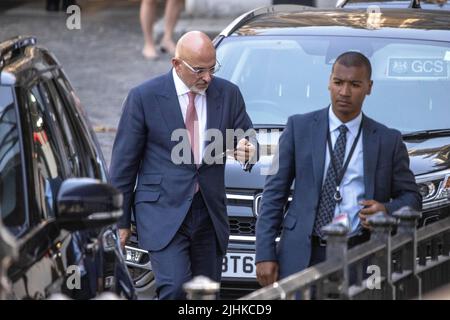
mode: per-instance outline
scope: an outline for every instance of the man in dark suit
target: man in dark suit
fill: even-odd
[[[188,32],[177,43],[175,56],[172,60],[173,69],[169,73],[150,80],[131,90],[125,102],[113,149],[110,172],[112,184],[122,191],[124,196],[124,213],[118,224],[122,247],[130,235],[131,208],[133,204],[140,247],[149,251],[159,299],[185,299],[182,285],[196,275],[203,275],[220,282],[223,255],[226,251],[229,234],[224,182],[224,159],[230,150],[225,151],[225,140],[213,135],[215,140],[208,144],[209,134],[218,132],[225,137],[227,129],[240,129],[246,131],[252,128],[252,123],[246,112],[242,96],[237,86],[225,80],[213,76],[217,69],[215,48],[209,38],[201,32]],[[255,153],[256,142],[251,143],[243,137],[230,147],[240,162],[248,161]],[[186,132],[188,150],[182,148],[180,153],[179,131]],[[210,152],[209,145],[222,141],[221,152]],[[222,161],[204,161],[208,156],[212,156]]]
[[[348,52],[339,56],[334,63],[329,82],[331,106],[311,113],[291,116],[279,141],[279,167],[276,173],[267,177],[262,199],[261,210],[256,227],[256,272],[259,283],[264,286],[325,260],[326,244],[321,228],[337,216],[344,217],[348,222],[352,245],[366,241],[370,236],[366,219],[371,215],[380,211],[390,214],[401,207],[410,206],[417,210],[421,210],[421,197],[413,174],[409,168],[409,157],[400,132],[388,128],[364,115],[361,111],[365,97],[370,94],[372,86],[370,61],[363,55],[356,52]],[[294,179],[294,194],[288,212],[283,217],[283,211]],[[282,231],[278,246],[275,240],[281,227]]]

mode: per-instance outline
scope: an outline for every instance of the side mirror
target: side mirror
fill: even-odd
[[[115,223],[122,214],[122,208],[123,198],[121,193],[116,189],[110,185],[91,178],[71,178],[66,180],[62,183],[57,196],[57,211],[58,213],[57,220],[61,228],[71,231],[101,227]]]

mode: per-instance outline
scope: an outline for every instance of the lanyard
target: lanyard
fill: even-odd
[[[334,170],[336,174],[336,191],[334,195],[334,198],[338,204],[342,201],[342,196],[340,192],[340,185],[348,166],[357,144],[361,134],[364,117],[362,117],[360,125],[358,131],[357,135],[351,147],[350,151],[340,172],[337,171],[337,166],[335,162],[335,159],[331,143],[330,131],[328,127],[327,136],[327,140],[328,148],[330,155],[330,160]]]

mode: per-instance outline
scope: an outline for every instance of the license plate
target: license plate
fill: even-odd
[[[241,278],[256,278],[255,254],[251,253],[235,253],[231,252],[226,254],[223,259],[222,270],[222,277]]]

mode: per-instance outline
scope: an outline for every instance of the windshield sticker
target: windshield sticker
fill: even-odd
[[[390,58],[389,60],[388,77],[417,78],[447,78],[447,66],[445,61],[441,59],[437,58]]]

